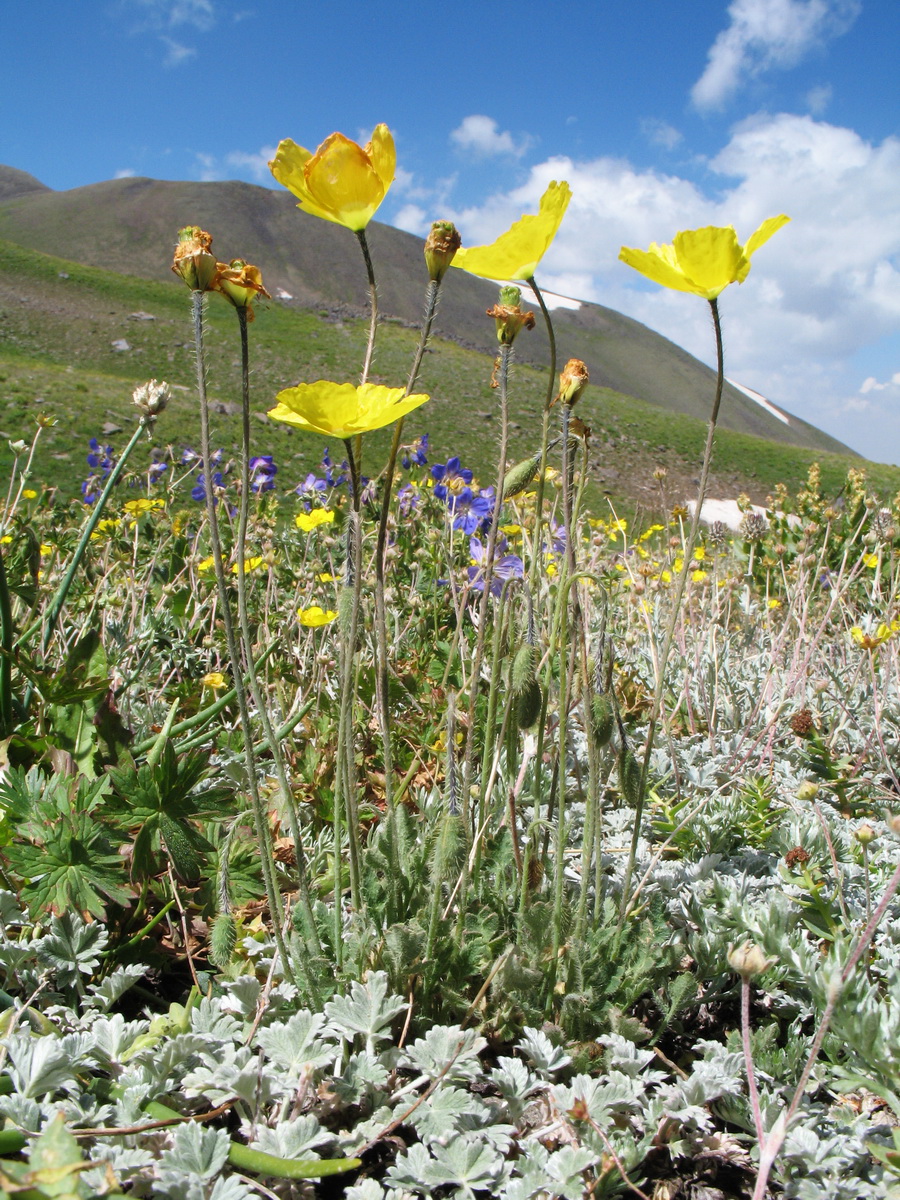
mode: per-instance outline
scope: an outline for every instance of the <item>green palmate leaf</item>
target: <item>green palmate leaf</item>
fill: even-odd
[[[337,997],[325,1006],[325,1013],[332,1025],[350,1041],[357,1035],[365,1036],[368,1049],[372,1050],[376,1041],[389,1037],[391,1021],[406,1007],[406,1001],[401,997],[388,995],[388,978],[385,972],[374,972],[364,984],[354,980],[348,997]]]

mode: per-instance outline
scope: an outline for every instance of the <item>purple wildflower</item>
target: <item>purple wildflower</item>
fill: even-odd
[[[251,491],[256,494],[273,490],[275,486],[275,477],[278,469],[271,455],[252,457],[249,463],[250,487]]]
[[[505,539],[499,538],[496,543],[491,585],[491,595],[499,596],[505,583],[514,579],[522,579],[524,575],[524,564],[521,556],[505,553],[507,544]],[[478,537],[472,536],[470,540],[470,553],[474,564],[468,568],[468,577],[473,590],[483,591],[484,585],[484,570],[487,558],[487,550]]]
[[[407,447],[401,461],[404,469],[409,470],[412,465],[422,466],[427,465],[427,455],[429,434],[424,434]]]
[[[439,499],[446,500],[449,493],[457,492],[471,484],[473,477],[473,472],[469,469],[460,467],[460,460],[457,455],[448,460],[446,464],[435,464],[431,469],[431,474],[436,483],[433,489],[435,496]]]
[[[472,535],[490,520],[493,507],[493,489],[487,489],[476,495],[469,486],[465,486],[458,493],[450,495],[447,500],[453,520],[453,529]]]

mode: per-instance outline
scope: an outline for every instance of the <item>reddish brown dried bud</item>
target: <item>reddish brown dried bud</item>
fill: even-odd
[[[809,709],[804,708],[793,715],[789,720],[790,727],[793,733],[800,737],[807,737],[815,731],[815,726],[813,716]]]

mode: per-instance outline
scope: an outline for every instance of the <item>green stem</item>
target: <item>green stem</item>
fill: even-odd
[[[287,814],[293,840],[298,879],[298,891],[310,952],[320,951],[309,893],[306,858],[297,809],[280,743],[269,715],[268,704],[261,688],[253,656],[253,639],[249,621],[245,572],[239,568],[237,579],[239,621],[246,659],[249,687],[268,743],[281,793],[284,810]],[[237,544],[237,561],[242,569],[245,558],[251,488],[250,473],[250,401],[248,320],[246,307],[236,307],[241,343],[242,420],[241,487]]]
[[[661,713],[665,688],[665,674],[674,638],[694,551],[698,538],[702,507],[706,496],[713,452],[716,427],[724,387],[724,351],[717,297],[709,300],[713,320],[717,359],[717,378],[715,396],[708,423],[708,429],[697,499],[681,569],[676,584],[671,613],[666,628],[651,712],[646,737],[645,749],[642,762],[638,802],[635,813],[632,837],[623,882],[617,927],[620,932],[626,918],[630,902],[629,895],[639,840],[650,760],[656,727]]]
[[[13,644],[13,625],[12,608],[4,559],[3,551],[0,549],[0,740],[11,734],[13,729],[12,664]]]
[[[475,651],[471,669],[463,785],[463,809],[464,823],[469,834],[471,789],[475,750],[476,709],[486,638],[488,616],[494,572],[494,559],[502,504],[503,484],[506,472],[509,430],[508,393],[509,365],[512,353],[512,345],[504,343],[500,347],[499,383],[501,418],[501,435],[497,482],[491,521],[483,562],[482,583]]]
[[[195,344],[198,395],[200,400],[201,440],[206,507],[220,606],[234,681],[234,688],[244,735],[243,739],[247,779],[260,853],[263,879],[270,911],[276,947],[281,958],[285,975],[292,984],[295,980],[282,933],[280,901],[274,869],[274,854],[267,812],[259,791],[252,735],[251,719],[225,574],[219,529],[210,450],[210,428],[203,337],[204,293],[196,290],[192,292],[192,314]],[[243,559],[238,564],[238,571],[243,572]]]
[[[385,557],[388,524],[394,484],[394,475],[405,419],[401,417],[395,424],[387,466],[376,541],[375,568],[376,649],[378,661],[376,674],[378,710],[382,736],[386,807],[389,813],[393,805],[393,769],[390,736],[389,685],[385,596]],[[436,312],[440,281],[430,280],[427,288],[425,318],[406,387],[406,395],[410,395],[416,383]]]
[[[363,384],[367,382],[373,356],[378,322],[378,312],[377,289],[373,265],[370,254],[365,229],[356,232],[363,255],[367,274],[369,297],[370,319],[368,337],[360,383]]]

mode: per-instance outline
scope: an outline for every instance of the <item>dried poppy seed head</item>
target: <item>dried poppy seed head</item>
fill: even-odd
[[[807,737],[815,730],[815,726],[813,716],[811,712],[808,708],[804,708],[796,713],[791,717],[789,722],[792,732],[801,737]]]
[[[768,530],[768,522],[762,515],[754,512],[747,512],[741,522],[739,531],[744,541],[755,542],[762,540]]]

